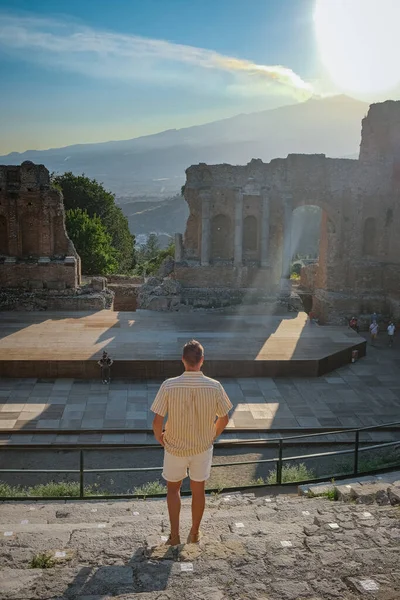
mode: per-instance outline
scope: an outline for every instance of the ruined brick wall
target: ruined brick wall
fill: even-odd
[[[48,282],[57,281],[67,287],[76,288],[80,282],[80,259],[66,231],[63,201],[61,192],[51,186],[48,170],[43,166],[26,161],[20,166],[0,166],[0,254],[2,258],[0,266],[0,286],[14,286],[16,282],[19,287],[26,287],[26,281],[41,280],[44,288]],[[70,267],[59,266],[67,257]],[[46,269],[42,259],[49,259]],[[9,272],[14,268],[14,274]],[[33,264],[37,261],[37,267]]]
[[[30,290],[47,289],[75,289],[77,278],[77,261],[69,263],[61,260],[55,260],[48,263],[41,264],[37,262],[28,262],[24,261],[12,263],[7,262],[0,264],[0,287],[9,288],[22,288]]]
[[[274,159],[268,165],[257,159],[243,166],[201,164],[189,167],[186,172],[185,197],[189,205],[190,213],[184,238],[182,259],[175,269],[175,278],[188,288],[257,287],[267,294],[282,289],[282,282],[287,275],[286,263],[290,246],[288,235],[291,212],[299,206],[312,205],[322,208],[319,265],[315,277],[314,312],[319,312],[323,322],[344,320],[349,313],[358,313],[372,309],[382,312],[390,310],[391,305],[395,306],[400,294],[400,115],[400,102],[390,102],[372,105],[362,124],[362,135],[359,160],[331,159],[321,155],[292,154],[285,159]],[[204,235],[208,245],[202,250]]]
[[[273,275],[269,269],[265,269],[261,270],[257,265],[248,266],[239,270],[231,265],[224,265],[220,264],[207,267],[175,265],[174,276],[183,287],[214,288],[230,288],[234,289],[249,288],[265,289],[267,291],[273,289],[274,294],[278,290],[273,288]]]

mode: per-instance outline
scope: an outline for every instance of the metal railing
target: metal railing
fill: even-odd
[[[223,467],[237,467],[243,465],[257,465],[271,463],[276,463],[276,484],[264,484],[259,487],[265,487],[273,485],[297,485],[317,482],[332,478],[338,479],[387,471],[400,467],[400,460],[374,469],[359,471],[359,464],[360,453],[368,451],[400,446],[400,439],[395,441],[378,443],[369,446],[364,442],[360,441],[360,433],[365,432],[395,428],[400,425],[400,421],[384,424],[344,430],[338,430],[276,438],[266,440],[230,441],[215,444],[215,447],[254,446],[269,446],[273,444],[278,446],[278,457],[258,460],[216,463],[212,465],[213,469]],[[66,450],[79,452],[79,469],[0,469],[0,473],[29,474],[79,474],[79,496],[7,496],[2,499],[6,501],[25,500],[48,500],[53,498],[60,500],[129,498],[157,497],[165,494],[85,494],[85,474],[102,473],[161,472],[164,467],[85,468],[85,452],[90,451],[106,452],[112,450],[124,450],[156,448],[162,448],[157,444],[130,444],[107,446],[89,446],[53,445],[49,446],[29,443],[29,445],[18,445],[14,444],[2,446],[0,451],[55,451]],[[284,462],[339,456],[353,454],[353,471],[349,473],[335,473],[322,477],[299,481],[283,482],[282,477]],[[284,457],[283,452],[285,443],[297,440],[302,446],[302,440],[330,435],[344,434],[354,433],[354,440],[353,447],[349,449]],[[225,491],[241,490],[255,487],[254,483],[235,487],[224,487]],[[187,496],[190,492],[183,491]]]

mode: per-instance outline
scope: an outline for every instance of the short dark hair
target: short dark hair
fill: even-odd
[[[183,350],[183,359],[191,366],[195,366],[199,364],[201,360],[204,356],[204,350],[203,346],[199,342],[195,340],[191,340],[184,345]]]

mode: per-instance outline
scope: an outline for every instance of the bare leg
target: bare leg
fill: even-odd
[[[191,537],[194,538],[198,536],[200,525],[203,515],[205,507],[205,481],[201,482],[196,482],[191,480],[190,483],[192,495],[192,526],[190,534]]]
[[[180,488],[183,481],[178,482],[167,482],[167,503],[170,521],[171,529],[170,541],[170,545],[176,545],[180,544],[179,529],[179,522],[181,506]]]

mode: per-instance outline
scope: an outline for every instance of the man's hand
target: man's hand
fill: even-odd
[[[160,415],[156,414],[153,421],[153,430],[155,438],[156,439],[158,443],[164,447],[164,438],[163,425],[164,417]]]
[[[157,437],[156,440],[161,446],[165,447],[164,438],[164,433],[163,431],[161,435],[158,439]]]

